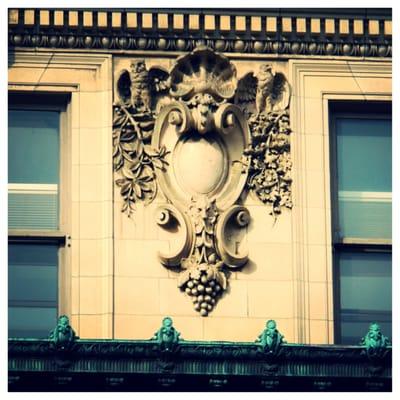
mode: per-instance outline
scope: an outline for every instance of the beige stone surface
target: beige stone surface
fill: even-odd
[[[168,278],[168,270],[159,263],[157,256],[157,251],[161,250],[166,251],[168,250],[168,243],[151,240],[115,240],[115,275],[122,277],[138,277],[161,278]]]
[[[313,208],[309,207],[307,210],[307,238],[309,244],[326,244],[327,218],[327,210],[323,208]]]
[[[35,23],[35,19],[34,10],[25,10],[24,15],[24,24],[27,25],[33,25]]]
[[[278,243],[274,244],[268,243],[248,243],[250,261],[237,274],[237,279],[240,280],[291,281],[293,277],[292,264],[292,245],[288,243]]]
[[[192,298],[181,292],[177,286],[177,279],[159,279],[159,293],[160,311],[160,315],[168,315],[172,317],[177,315],[184,316],[190,316],[199,318],[199,315],[193,308]]]
[[[166,14],[158,13],[157,16],[158,28],[161,29],[168,29],[168,14]]]
[[[247,281],[248,293],[249,315],[251,317],[261,317],[269,319],[286,318],[292,318],[294,314],[293,306],[293,282],[279,281],[275,281],[271,282],[267,281]]]
[[[183,18],[183,14],[174,14],[173,17],[173,28],[176,30],[182,30],[184,26],[183,22],[184,22]]]
[[[146,28],[148,29],[152,28],[153,24],[152,19],[152,14],[150,13],[143,13],[142,16],[142,26],[145,30]]]
[[[387,35],[392,35],[392,21],[384,21],[384,34]]]
[[[248,227],[248,243],[291,243],[291,215],[290,211],[283,210],[282,213],[276,221],[269,215],[270,209],[262,204],[258,206],[248,206],[249,211],[250,213],[251,221]]]
[[[335,20],[333,19],[326,19],[325,22],[325,32],[328,34],[334,34],[335,32]]]
[[[154,316],[126,315],[120,315],[116,314],[114,317],[114,325],[115,339],[148,339],[152,338],[156,331],[161,327],[162,323],[162,317],[158,316]]]
[[[311,32],[314,33],[320,33],[320,19],[316,18],[311,18]],[[329,32],[327,30],[327,25],[326,25],[326,30],[328,34]],[[328,19],[327,21],[326,19],[326,23],[327,24]]]
[[[290,17],[283,17],[282,20],[282,31],[285,32],[291,32],[292,30],[292,21]]]
[[[8,23],[11,25],[16,25],[18,22],[19,10],[17,9],[10,9],[8,13]]]
[[[227,317],[240,317],[247,318],[248,314],[248,285],[246,281],[239,281],[230,279],[228,289],[222,297],[218,301],[214,309],[210,314],[210,318]]]
[[[339,33],[343,35],[345,35],[349,34],[349,20],[345,19],[340,19],[339,24]]]
[[[121,13],[119,12],[113,12],[112,15],[112,26],[113,28],[117,28],[121,27]]]
[[[78,239],[79,241],[80,235],[80,205],[78,201],[72,201],[71,212],[71,237],[74,239]]]
[[[80,206],[80,225],[79,223],[80,237],[83,239],[98,239],[111,237],[112,227],[112,214],[111,201],[97,202],[92,201],[86,202],[81,201],[79,204]]]
[[[232,18],[228,15],[224,15],[220,16],[220,29],[224,31],[228,31],[232,29],[231,28],[230,18]]]
[[[102,300],[107,294],[103,289],[103,281],[107,278],[93,277],[89,277],[81,276],[79,279],[79,312],[82,314],[99,314],[105,311],[104,310]]]
[[[308,191],[307,189],[306,196],[307,206],[310,207],[324,208],[327,207],[326,200],[326,193],[323,189],[325,186],[325,175],[323,170],[318,171],[312,170],[307,170],[307,185]],[[325,165],[326,160],[323,164]],[[317,160],[314,161],[317,162]]]
[[[83,12],[83,25],[86,27],[91,27],[93,24],[93,13],[88,11],[84,11],[86,12]]]
[[[377,20],[369,20],[368,23],[368,33],[371,35],[379,35],[379,21]]]
[[[132,12],[128,12],[127,15],[127,27],[130,28],[136,28],[137,26],[137,14]]]
[[[40,10],[39,16],[40,20],[40,25],[47,26],[49,25],[49,11],[47,10]]]
[[[246,29],[246,18],[242,16],[236,16],[235,19],[235,27],[237,31],[245,31]]]
[[[313,282],[308,285],[309,292],[310,306],[309,314],[311,319],[317,319],[324,320],[328,319],[328,306],[327,299],[328,295],[327,288],[327,283],[319,283]]]
[[[160,316],[160,307],[159,282],[157,279],[149,278],[115,277],[115,314],[155,315]]]
[[[215,318],[211,317],[204,319],[204,340],[215,341],[219,340],[224,341],[239,341],[254,342],[262,332],[264,330],[267,319],[257,318],[247,318],[245,324],[243,318]],[[276,319],[278,329],[284,336],[288,342],[293,342],[293,321],[290,319]]]
[[[82,239],[80,242],[79,262],[80,268],[80,275],[83,277],[99,277],[105,275],[109,272],[103,268],[104,264],[108,265],[112,263],[112,258],[111,249],[112,243],[111,239]]]
[[[306,31],[306,19],[304,18],[296,18],[296,31],[299,33],[305,33]]]
[[[194,29],[199,29],[199,15],[189,15],[189,29],[196,30]]]
[[[326,344],[328,343],[329,335],[329,325],[327,320],[310,320],[310,344]]]
[[[204,26],[205,30],[214,30],[215,28],[215,16],[213,15],[205,15],[204,18]]]
[[[252,16],[250,20],[251,24],[251,31],[255,32],[259,32],[262,30],[261,17],[257,16]]]
[[[327,282],[328,277],[327,274],[327,265],[328,261],[327,256],[327,247],[324,245],[309,245],[307,251],[308,249],[308,276],[310,282]]]
[[[88,338],[93,339],[100,339],[106,337],[107,327],[107,316],[103,315],[87,315],[81,314],[79,320],[79,329],[77,333],[82,339]]]
[[[276,32],[277,26],[277,22],[276,17],[267,17],[266,20],[266,31],[269,32]]]
[[[354,24],[353,31],[354,29],[354,34],[358,35],[362,35],[364,33],[363,20],[354,20]]]
[[[79,258],[80,260],[80,241],[76,239],[71,239],[71,249],[70,247],[71,255],[71,276],[74,277],[79,277],[79,273],[80,273],[79,269],[80,263]]]
[[[78,12],[76,11],[69,11],[69,26],[78,26]]]
[[[79,277],[71,277],[71,294],[70,292],[71,298],[71,313],[74,314],[78,315],[80,312],[80,281]]]
[[[64,25],[64,12],[62,11],[55,11],[54,14],[54,23],[56,26],[60,26]]]

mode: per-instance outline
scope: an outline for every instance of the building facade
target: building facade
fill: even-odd
[[[52,390],[86,389],[79,376],[85,372],[83,357],[94,359],[86,372],[105,371],[104,383],[94,382],[105,390],[147,388],[139,383],[123,386],[142,373],[151,381],[153,374],[161,389],[189,389],[178,380],[191,369],[202,378],[196,389],[284,390],[292,384],[299,390],[391,390],[391,335],[391,9],[279,9],[251,10],[9,9],[9,331],[10,391],[35,386],[35,366],[54,378]],[[124,367],[124,354],[130,354],[130,367]],[[329,372],[313,370],[315,362]],[[103,357],[113,359],[111,371]],[[229,368],[221,367],[221,353]],[[255,382],[246,381],[248,376],[258,377]]]

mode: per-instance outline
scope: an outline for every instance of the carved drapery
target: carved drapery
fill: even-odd
[[[193,300],[194,308],[203,316],[208,316],[227,287],[229,270],[244,266],[249,258],[247,252],[240,249],[238,238],[251,219],[246,207],[235,204],[243,191],[252,190],[261,201],[271,206],[271,213],[276,217],[283,207],[291,208],[291,176],[289,112],[290,88],[284,75],[276,72],[270,64],[262,64],[258,72],[248,74],[238,80],[235,66],[230,60],[206,47],[198,47],[192,52],[178,58],[169,73],[159,68],[147,69],[144,60],[133,61],[130,70],[120,71],[116,86],[119,99],[114,105],[114,121],[113,132],[116,181],[124,201],[122,211],[131,216],[137,201],[149,203],[155,198],[158,186],[169,202],[159,207],[156,222],[164,230],[181,230],[184,238],[170,254],[159,252],[159,259],[165,267],[180,268],[178,287]]]

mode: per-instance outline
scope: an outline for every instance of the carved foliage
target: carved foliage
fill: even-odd
[[[139,61],[131,64],[131,71],[122,70],[117,83],[119,100],[114,105],[113,114],[113,154],[114,170],[118,176],[116,183],[120,188],[120,192],[124,202],[122,210],[130,216],[134,210],[136,201],[142,201],[147,205],[155,198],[157,190],[154,172],[155,168],[163,169],[167,164],[164,159],[166,152],[164,148],[154,150],[149,144],[154,127],[155,115],[151,108],[151,93],[156,96],[164,91],[168,84],[160,78],[164,75],[151,74],[147,71],[144,61]]]
[[[69,318],[65,315],[61,315],[58,320],[57,325],[53,331],[49,335],[50,342],[55,349],[60,350],[69,350],[72,346],[77,338],[75,332],[69,324]]]
[[[290,154],[290,122],[288,108],[290,97],[290,87],[284,75],[276,72],[269,64],[260,65],[260,70],[256,76],[251,73],[245,75],[240,81],[235,101],[244,111],[247,115],[252,137],[251,144],[245,150],[242,162],[247,164],[246,157],[250,157],[250,171],[247,185],[263,203],[269,203],[272,207],[271,214],[275,216],[281,213],[281,207],[292,208],[291,191],[291,170],[292,164]]]
[[[388,348],[391,344],[388,338],[382,334],[380,327],[377,323],[371,323],[369,327],[369,331],[361,341],[361,344],[364,348],[362,352],[363,355],[366,355],[370,362],[366,367],[371,376],[375,376],[381,374],[383,370],[384,366],[384,360],[388,353]]]
[[[180,334],[173,326],[173,320],[169,317],[165,317],[162,322],[161,328],[157,331],[152,339],[157,342],[158,348],[161,352],[172,352],[176,350],[178,343],[180,339]]]
[[[223,269],[224,263],[216,252],[215,235],[215,225],[219,214],[216,206],[215,201],[209,202],[204,197],[197,200],[193,199],[188,211],[194,226],[195,241],[193,250],[190,257],[181,259],[181,266],[184,270],[180,275],[178,279],[178,286],[188,294],[193,300],[195,310],[200,312],[201,316],[207,316],[209,312],[213,309],[219,297],[227,286],[227,279]]]
[[[280,352],[281,346],[284,342],[284,336],[278,331],[276,323],[274,320],[268,320],[266,324],[266,328],[264,330],[259,336],[256,341],[259,345],[263,352],[276,356]]]

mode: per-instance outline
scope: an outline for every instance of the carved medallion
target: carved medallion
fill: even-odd
[[[290,178],[291,163],[290,158],[288,103],[290,94],[288,84],[284,76],[268,65],[262,65],[257,75],[249,74],[237,81],[235,66],[225,57],[205,47],[198,47],[192,52],[178,58],[170,72],[153,68],[148,71],[143,60],[133,62],[130,71],[121,71],[117,83],[119,100],[114,106],[114,166],[124,203],[122,211],[131,214],[137,201],[151,202],[155,198],[158,186],[169,202],[159,207],[156,222],[165,230],[180,229],[186,239],[169,254],[159,253],[159,259],[165,267],[181,268],[177,286],[192,299],[195,309],[203,316],[208,316],[227,287],[229,270],[244,266],[248,259],[248,253],[239,251],[238,242],[230,240],[232,232],[244,230],[251,219],[246,207],[235,204],[245,188],[252,189],[261,201],[272,204],[272,214],[276,215],[281,212],[281,206],[291,207]]]

